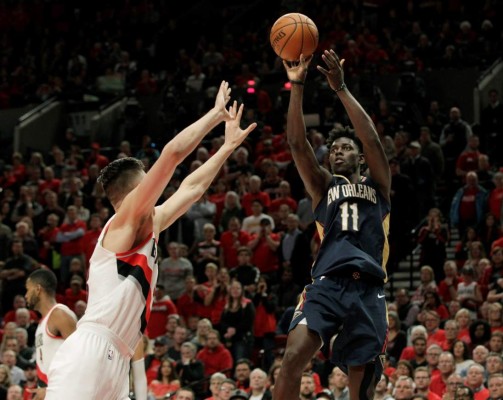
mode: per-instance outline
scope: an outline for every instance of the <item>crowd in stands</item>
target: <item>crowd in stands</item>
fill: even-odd
[[[220,24],[225,30],[202,36],[194,29],[193,12],[168,1],[121,2],[105,1],[99,11],[61,1],[0,2],[0,108],[13,107],[57,95],[66,100],[83,100],[85,94],[147,96],[163,92],[162,118],[172,122],[164,139],[154,142],[147,132],[104,152],[107,143],[80,143],[70,128],[47,154],[35,150],[24,153],[15,152],[0,164],[0,266],[1,294],[0,399],[32,399],[27,389],[35,386],[34,344],[38,315],[26,309],[24,297],[26,276],[36,268],[51,268],[59,277],[58,301],[68,305],[80,318],[85,312],[87,296],[85,282],[94,245],[113,211],[96,179],[101,169],[113,159],[135,155],[149,168],[159,156],[159,145],[206,110],[206,97],[223,78],[231,83],[234,94],[254,80],[254,96],[242,97],[248,111],[244,123],[257,120],[260,128],[234,153],[206,195],[159,237],[159,277],[145,339],[147,382],[152,400],[177,392],[178,400],[269,399],[279,370],[289,324],[299,295],[310,278],[309,269],[320,245],[309,200],[292,160],[284,132],[284,103],[279,102],[259,84],[268,79],[285,79],[282,68],[262,34],[286,8],[279,7],[264,18],[263,10],[249,9],[246,15],[231,7],[200,7],[208,13],[197,21],[202,29]],[[495,88],[476,128],[456,104],[440,104],[430,92],[417,124],[407,124],[384,96],[369,110],[388,156],[392,177],[390,255],[387,268],[390,276],[415,239],[420,245],[420,281],[413,290],[399,289],[389,295],[389,335],[384,374],[376,389],[376,399],[495,399],[503,397],[503,242],[501,229],[503,190],[503,106]],[[320,31],[320,48],[334,47],[344,59],[348,76],[488,65],[501,53],[501,3],[496,1],[471,2],[453,1],[346,1],[307,1],[300,10],[316,22]],[[347,377],[321,353],[307,367],[301,383],[301,399],[348,399]],[[329,131],[348,123],[334,96],[319,91],[317,101],[327,102],[320,126],[307,131],[318,161],[327,167],[328,150],[324,143]],[[178,169],[162,197],[170,197],[186,175],[206,161],[223,142],[218,131]],[[461,235],[453,258],[445,252],[454,228]]]

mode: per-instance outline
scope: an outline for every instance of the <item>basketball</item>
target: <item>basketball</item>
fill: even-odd
[[[270,36],[270,43],[275,53],[284,60],[291,61],[299,60],[302,53],[305,57],[312,56],[318,45],[319,35],[317,27],[309,17],[299,13],[290,13],[284,15],[277,19],[271,29]]]

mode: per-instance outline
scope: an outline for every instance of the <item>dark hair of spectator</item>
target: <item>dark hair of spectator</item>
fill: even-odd
[[[175,368],[176,364],[176,363],[173,359],[169,358],[165,358],[161,361],[161,365],[159,367],[157,375],[157,379],[160,383],[161,382],[163,381],[162,368],[163,364],[167,362],[169,363],[171,367],[171,371],[168,377],[170,383],[174,380],[180,379],[179,378]]]
[[[466,360],[470,358],[470,353],[468,345],[463,341],[461,340],[455,340],[449,351],[453,354],[454,354],[454,347],[455,347],[457,343],[462,343],[463,347],[463,355],[462,353],[463,360]]]
[[[472,344],[476,345],[480,344],[484,345],[490,340],[491,334],[491,329],[490,325],[487,321],[483,320],[474,320],[469,327],[469,334],[471,341]],[[477,328],[478,327],[482,325],[484,328],[484,333],[482,337],[479,337],[475,336],[475,332]]]

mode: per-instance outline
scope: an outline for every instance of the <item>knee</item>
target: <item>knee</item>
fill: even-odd
[[[289,374],[296,373],[300,373],[304,370],[305,366],[301,361],[303,355],[299,348],[292,347],[287,349],[284,354],[282,364],[282,370],[285,369]]]

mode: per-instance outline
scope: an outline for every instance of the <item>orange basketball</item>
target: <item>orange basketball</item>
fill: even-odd
[[[270,36],[270,42],[273,49],[278,56],[283,59],[289,61],[294,61],[299,60],[301,53],[308,57],[314,53],[318,45],[319,35],[317,27],[309,17],[299,13],[290,13],[282,16],[276,21],[271,29]]]

